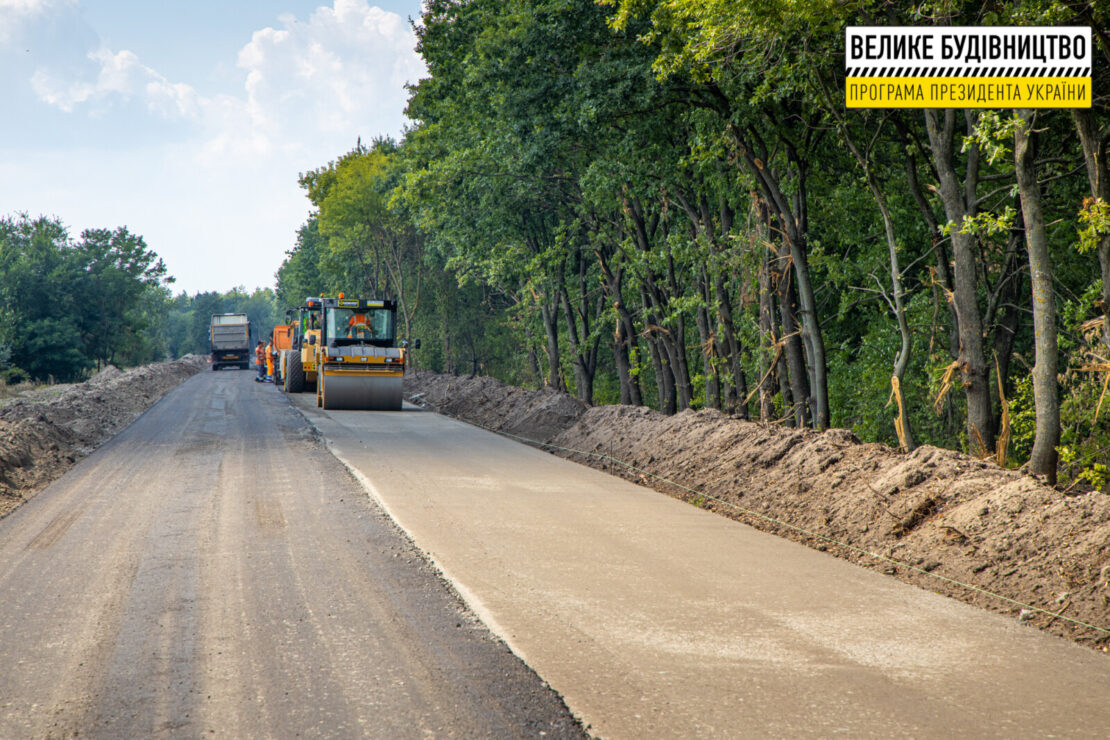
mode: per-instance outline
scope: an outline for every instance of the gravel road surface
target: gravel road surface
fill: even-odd
[[[581,737],[582,732],[559,699],[467,610],[348,473],[325,451],[304,419],[273,386],[256,384],[247,372],[207,372],[184,382],[126,430],[0,523],[0,738],[51,737],[493,737]]]

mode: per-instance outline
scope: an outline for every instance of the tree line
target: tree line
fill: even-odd
[[[181,356],[209,353],[209,324],[213,313],[247,313],[258,339],[263,339],[283,317],[273,290],[236,288],[229,291],[171,295],[172,280],[163,262],[141,237],[125,228],[84,230],[76,240],[58,218],[17,215],[0,218],[0,381],[7,385],[23,382],[76,382],[109,364],[127,367]]]
[[[397,297],[407,331],[424,337],[423,364],[451,372],[485,372],[515,383],[569,390],[586,403],[649,404],[667,413],[707,406],[744,418],[822,429],[835,424],[908,450],[925,443],[958,448],[1044,473],[1105,487],[1110,424],[1104,390],[1110,367],[1110,172],[1107,167],[1110,60],[1106,6],[1092,2],[798,3],[772,0],[429,0],[416,30],[428,76],[412,87],[407,113],[412,123],[401,141],[377,140],[300,177],[314,208],[278,275],[279,304],[338,288]],[[1094,40],[1094,105],[1076,110],[849,110],[844,107],[844,27],[851,25],[1090,25]]]
[[[0,219],[0,378],[6,382],[52,379],[67,382],[83,378],[89,371],[111,363],[132,365],[163,358],[160,312],[160,292],[167,268],[141,237],[124,228],[84,230],[75,241],[60,220],[45,217],[33,218],[23,214]]]

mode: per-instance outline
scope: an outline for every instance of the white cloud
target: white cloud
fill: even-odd
[[[0,0],[0,29],[7,27],[9,23],[19,19],[37,15],[58,4],[55,0]]]
[[[72,9],[76,7],[76,0],[0,0],[0,47],[20,40],[31,22],[51,14],[56,14],[62,9]]]
[[[31,79],[32,88],[41,100],[71,113],[79,104],[103,102],[115,97],[126,101],[136,97],[143,100],[150,111],[166,117],[183,117],[197,115],[200,97],[190,86],[179,83],[172,83],[154,70],[140,63],[136,55],[126,50],[114,53],[104,47],[89,54],[88,59],[99,66],[95,80],[88,82],[70,79],[47,68],[38,68]]]
[[[399,133],[406,96],[405,83],[419,78],[424,65],[414,50],[415,38],[402,17],[370,5],[366,0],[335,0],[334,7],[319,7],[305,24],[288,15],[281,17],[282,29],[267,28],[256,32],[239,54],[239,66],[247,72],[247,105],[258,124],[274,131],[314,130],[325,135],[344,135],[363,127],[375,133]]]
[[[76,228],[125,224],[144,235],[188,291],[272,284],[274,273],[310,208],[297,184],[297,173],[326,164],[354,146],[356,137],[401,134],[407,82],[418,80],[425,71],[406,20],[360,0],[337,0],[303,20],[288,15],[280,17],[276,28],[256,30],[237,55],[244,85],[237,94],[206,94],[203,89],[171,80],[129,50],[111,49],[80,20],[80,9],[73,0],[0,0],[0,24],[17,11],[43,16],[26,24],[30,35],[66,18],[65,30],[76,33],[80,43],[56,44],[52,61],[18,51],[34,67],[26,68],[27,95],[53,108],[76,129],[96,120],[99,131],[118,131],[121,142],[113,140],[104,148],[71,153],[60,144],[41,151],[2,152],[24,174],[0,183],[0,201],[20,210],[59,214]],[[127,143],[127,137],[142,140],[142,150]]]
[[[202,164],[274,154],[305,154],[325,148],[328,159],[338,153],[334,146],[351,147],[356,136],[397,135],[401,130],[407,93],[403,85],[420,77],[425,67],[416,52],[414,36],[403,17],[371,5],[365,0],[335,0],[333,7],[319,7],[305,23],[288,14],[280,17],[282,29],[266,28],[255,32],[238,54],[238,66],[246,73],[242,96],[204,96],[187,84],[171,82],[128,50],[115,51],[102,47],[88,54],[84,67],[37,68],[30,81],[37,98],[68,113],[86,107],[99,114],[117,104],[138,101],[151,112],[168,119],[190,119],[198,123],[203,140],[197,155]],[[0,0],[4,3],[44,4],[52,0]]]

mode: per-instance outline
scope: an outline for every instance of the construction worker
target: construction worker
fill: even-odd
[[[372,338],[373,334],[368,315],[361,313],[354,313],[348,320],[347,338]]]
[[[258,374],[255,382],[261,382],[264,380],[266,372],[266,352],[263,342],[259,341],[255,350],[258,369]]]
[[[265,380],[269,382],[273,382],[273,345],[272,338],[265,348],[265,356],[266,376]]]

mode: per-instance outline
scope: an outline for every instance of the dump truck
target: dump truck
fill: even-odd
[[[282,388],[289,393],[297,393],[316,389],[317,379],[315,348],[320,339],[320,317],[322,308],[322,297],[307,297],[303,305],[297,308],[298,319],[294,333],[291,349],[284,350],[279,358],[280,373],[283,379]]]
[[[223,367],[249,368],[251,352],[251,329],[249,320],[246,314],[236,313],[232,314],[212,314],[210,329],[210,345],[212,369],[217,370]]]
[[[407,341],[398,345],[396,334],[396,301],[346,298],[341,294],[336,298],[322,297],[321,334],[314,344],[317,374],[317,405],[325,409],[400,410],[402,406],[402,384],[406,361]]]

